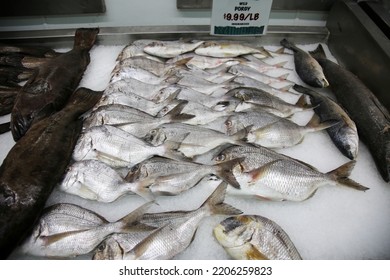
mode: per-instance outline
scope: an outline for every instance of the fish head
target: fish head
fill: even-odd
[[[157,128],[150,130],[144,137],[143,139],[150,144],[154,146],[159,146],[163,144],[167,139],[167,137],[163,129],[161,128]]]
[[[214,234],[219,243],[224,247],[230,248],[233,247],[242,246],[251,240],[253,235],[255,232],[255,228],[253,225],[251,217],[247,215],[242,215],[240,216],[230,217],[224,220],[214,228]]]
[[[216,111],[223,112],[221,111],[228,112],[234,112],[237,107],[241,102],[238,100],[227,100],[225,101],[221,101],[212,106],[211,108]]]
[[[152,101],[156,103],[160,103],[172,97],[177,96],[177,95],[180,91],[180,88],[178,88],[173,86],[169,86],[159,90],[154,96],[152,99]]]
[[[95,260],[110,260],[123,259],[123,254],[124,256],[125,252],[121,245],[114,236],[114,235],[107,237],[104,241],[99,244],[95,250],[92,259]]]
[[[316,78],[314,82],[314,84],[317,86],[315,87],[324,88],[329,86],[329,83],[325,77],[320,77],[322,78]]]
[[[345,155],[349,158],[352,159],[356,159],[358,152],[359,143],[359,139],[356,128],[355,126],[351,127],[346,125],[334,125],[336,126],[329,128],[332,129],[337,129],[338,131],[337,135],[343,135],[342,139],[338,139],[336,145],[343,145],[344,147],[343,151],[345,151]]]
[[[241,130],[245,129],[246,128],[244,124],[242,123],[236,118],[235,118],[233,114],[232,116],[228,117],[224,124],[225,126],[225,130],[227,135],[232,135],[236,133]]]
[[[114,83],[119,81],[123,79],[123,74],[122,76],[121,72],[116,72],[114,73],[113,73],[112,77],[111,75],[110,83]]]
[[[163,107],[156,115],[157,118],[161,118],[165,116],[168,113],[174,108],[175,108],[177,104],[176,102],[173,102]]]
[[[146,167],[143,163],[140,163],[135,165],[130,169],[125,178],[126,181],[131,182],[135,182],[145,178],[149,176],[148,171]]]
[[[86,133],[81,136],[76,144],[75,148],[73,152],[73,159],[77,161],[83,160],[88,158],[88,155],[95,152],[94,146],[93,143],[93,137],[91,137],[90,133]]]

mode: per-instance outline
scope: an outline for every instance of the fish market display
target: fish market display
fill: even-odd
[[[302,259],[298,251],[289,237],[281,227],[270,219],[256,215],[241,215],[234,217],[230,217],[224,220],[214,228],[214,234],[217,240],[234,259],[247,260],[298,260]]]
[[[84,72],[90,61],[89,52],[95,42],[98,31],[98,29],[76,29],[74,45],[72,50],[56,57],[36,68],[34,74],[23,87],[17,97],[11,115],[11,127],[13,136],[15,141],[19,140],[28,130],[32,123],[42,119],[61,109],[67,101],[70,96],[79,84]]]
[[[314,110],[319,117],[321,121],[337,121],[336,125],[327,128],[327,131],[332,140],[340,151],[346,156],[351,159],[355,159],[358,154],[358,148],[359,138],[356,126],[354,122],[344,110],[341,106],[331,99],[317,92],[299,85],[294,85],[293,89],[310,96],[311,103],[315,106]]]
[[[357,228],[345,226],[358,217],[374,215],[372,207],[359,207],[378,194],[378,186],[362,177],[362,160],[367,158],[364,148],[355,150],[353,143],[358,140],[358,136],[338,131],[339,140],[353,156],[351,162],[338,151],[325,131],[343,124],[343,114],[330,103],[318,101],[298,88],[305,85],[294,69],[294,53],[278,45],[265,47],[249,42],[202,40],[137,40],[121,48],[115,47],[116,56],[110,55],[111,64],[98,52],[100,45],[90,50],[92,59],[98,53],[99,69],[106,77],[99,82],[102,95],[89,111],[81,115],[82,126],[68,162],[56,184],[53,194],[47,202],[48,210],[37,222],[33,231],[24,244],[24,252],[44,258],[121,259],[209,259],[216,258],[289,259],[313,258],[318,252],[314,239],[321,238],[318,232],[321,228],[330,239],[334,238],[326,226],[319,225],[318,216],[334,221],[335,210],[343,222],[334,223],[345,232],[356,232]],[[233,244],[226,252],[213,236],[212,228],[219,228],[218,236],[227,239],[238,237],[239,245]],[[70,216],[61,212],[62,220],[51,211],[57,208],[68,207],[93,218],[84,223],[80,215]],[[299,248],[310,247],[299,252],[280,228],[266,217],[270,212],[287,229]],[[97,80],[93,62],[81,81],[82,85],[95,85]],[[133,208],[146,204],[150,209],[147,214],[143,209],[135,219],[126,219]],[[317,231],[312,240],[297,233],[307,227]],[[218,215],[241,215],[222,222]],[[320,94],[331,93],[328,87],[316,89]],[[334,247],[322,252],[328,258]],[[22,252],[10,258],[25,258]],[[225,191],[229,202],[230,206],[224,203]],[[198,198],[206,202],[199,208]],[[96,213],[103,213],[104,218],[96,218]],[[252,240],[245,239],[254,232]],[[356,233],[353,238],[361,239]]]
[[[320,44],[313,54],[321,65],[333,91],[334,91],[338,101],[345,109],[351,118],[356,124],[359,136],[362,140],[369,148],[372,155],[375,160],[377,167],[383,178],[387,183],[390,179],[390,132],[389,134],[390,117],[389,113],[376,97],[362,82],[358,77],[346,69],[327,59]]]
[[[43,213],[39,221],[35,226],[30,236],[21,246],[20,250],[24,253],[37,256],[56,257],[68,258],[89,253],[107,236],[113,233],[128,233],[153,229],[153,227],[149,227],[142,224],[138,221],[151,204],[145,204],[119,220],[111,223],[101,216],[94,212],[76,205],[70,204],[56,204],[44,209]]]
[[[222,182],[214,191],[204,203],[197,209],[190,211],[171,213],[160,213],[150,214],[148,218],[154,225],[159,223],[159,219],[163,218],[166,222],[137,244],[129,251],[123,250],[122,244],[116,243],[112,245],[108,242],[102,247],[115,246],[110,251],[116,252],[102,256],[101,253],[95,253],[95,258],[107,259],[110,257],[117,259],[170,259],[188,247],[191,243],[198,227],[204,218],[213,215],[237,215],[243,212],[224,202],[227,184]],[[142,223],[146,223],[144,219],[141,219]],[[174,218],[171,217],[173,213]]]
[[[286,39],[284,39],[279,43],[285,47],[292,50],[294,53],[294,58],[295,68],[300,78],[307,84],[314,87],[327,87],[329,84],[325,77],[320,64],[307,52],[302,50]]]
[[[20,241],[24,238],[43,209],[47,199],[56,185],[61,179],[71,158],[73,150],[82,127],[80,116],[95,105],[97,101],[101,98],[101,94],[85,88],[80,88],[72,95],[67,104],[62,110],[40,121],[34,123],[24,137],[14,145],[3,162],[0,168],[0,217],[0,258],[6,258]]]

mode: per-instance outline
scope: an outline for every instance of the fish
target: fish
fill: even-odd
[[[288,235],[277,223],[265,217],[257,215],[241,215],[227,218],[218,224],[213,230],[214,235],[219,243],[232,258],[240,260],[301,260],[302,258],[300,254]]]
[[[247,54],[258,53],[264,54],[269,57],[270,55],[263,47],[257,48],[250,47],[242,44],[232,43],[227,43],[212,41],[208,41],[203,44],[195,49],[194,52],[199,55],[214,57],[221,58],[229,58],[236,57]]]
[[[132,78],[147,84],[158,85],[162,83],[173,84],[181,79],[174,73],[173,74],[169,72],[162,76],[158,76],[146,70],[136,67],[130,66],[128,67],[122,67],[119,71],[113,72],[110,81],[112,83],[119,81],[123,79]]]
[[[16,97],[20,89],[20,87],[0,87],[0,116],[3,116],[11,113],[13,107],[16,99]]]
[[[24,137],[19,140],[9,151],[0,168],[0,210],[2,214],[0,218],[0,258],[6,258],[10,253],[22,240],[31,228],[43,209],[48,198],[55,186],[60,182],[71,159],[73,150],[82,129],[82,121],[79,117],[92,108],[101,97],[102,93],[85,88],[79,88],[73,93],[66,106],[58,112],[33,124]]]
[[[357,158],[359,146],[359,137],[356,125],[354,121],[349,116],[341,106],[328,97],[308,88],[298,85],[294,85],[293,89],[310,97],[311,103],[315,106],[314,109],[315,113],[319,116],[321,122],[332,120],[338,120],[337,124],[327,129],[326,130],[335,145],[340,151],[345,156],[352,160]]]
[[[208,57],[194,54],[186,64],[189,69],[190,67],[190,69],[194,67],[199,68],[204,70],[208,70],[216,68],[226,64],[228,62],[229,62],[229,66],[240,63],[240,61],[244,61],[243,59],[237,58],[222,58]]]
[[[264,83],[252,78],[244,76],[236,76],[232,81],[232,83],[234,83],[244,87],[248,87],[257,88],[265,91],[273,95],[286,97],[286,95],[290,95],[291,97],[295,97],[296,93],[289,91],[292,87],[294,85],[288,85],[282,88],[275,88],[265,83]]]
[[[143,185],[136,183],[128,183],[117,171],[106,164],[97,160],[86,160],[84,161],[77,161],[71,164],[67,169],[63,179],[59,186],[59,190],[71,194],[76,195],[85,199],[93,200],[106,203],[110,203],[127,194],[136,194],[141,196],[148,200],[154,200],[154,198],[148,189]]]
[[[224,95],[228,96],[232,96],[246,103],[255,104],[261,106],[263,110],[268,111],[280,117],[288,117],[296,113],[312,109],[313,107],[307,105],[303,95],[295,104],[289,103],[280,98],[269,93],[263,90],[255,88],[243,87],[239,87],[231,90]]]
[[[163,213],[149,214],[149,219],[158,219],[162,217],[166,218],[170,217],[169,222],[160,227],[139,243],[129,251],[123,251],[119,247],[113,255],[118,259],[128,260],[133,259],[145,260],[146,259],[171,259],[184,250],[191,244],[194,239],[197,228],[204,218],[213,215],[238,215],[243,212],[224,202],[227,184],[222,182],[198,209],[190,211],[175,212],[173,213],[167,212]],[[174,218],[171,218],[171,214],[174,214]]]
[[[161,117],[155,117],[135,108],[120,104],[113,104],[101,106],[89,114],[89,116],[85,118],[83,128],[86,129],[93,126],[97,126],[106,124],[114,126],[123,130],[135,136],[140,138],[144,137],[147,132],[161,124],[172,122],[182,122],[194,117],[194,115],[180,113],[188,102],[183,100],[178,104],[174,104],[174,108],[168,112],[161,112]]]
[[[50,60],[52,58],[42,57],[36,57],[18,53],[9,53],[5,54],[0,54],[0,65],[13,66],[11,67],[21,68],[25,68],[29,69],[36,68]]]
[[[2,43],[0,43],[0,54],[5,54],[14,53],[27,55],[37,57],[44,57],[51,58],[57,56],[61,54],[49,47],[39,46],[25,46],[9,45]]]
[[[287,119],[281,118],[276,122],[268,124],[268,125],[249,131],[247,135],[246,141],[254,144],[264,146],[268,148],[282,148],[291,147],[299,144],[303,141],[306,134],[315,132],[327,129],[338,124],[338,120],[331,120],[318,123],[318,119],[314,116],[306,125],[302,126],[295,123]]]
[[[119,54],[116,61],[120,62],[125,60],[128,58],[139,56],[143,56],[149,59],[154,60],[159,62],[163,62],[164,61],[160,58],[148,54],[143,51],[144,47],[149,44],[154,42],[158,42],[158,40],[145,39],[141,39],[133,42],[128,45],[125,46]]]
[[[240,184],[240,189],[233,188],[229,188],[229,194],[240,196],[249,196],[264,200],[277,201],[292,201],[299,202],[311,198],[315,193],[319,187],[329,185],[346,187],[360,191],[367,191],[369,188],[349,178],[351,172],[356,164],[356,160],[352,160],[326,173],[320,172],[314,167],[306,163],[301,161],[276,152],[264,147],[247,147],[231,146],[220,152],[213,160],[214,163],[218,163],[236,158],[243,158],[243,160],[233,172],[237,180]]]
[[[243,145],[248,145],[243,140],[246,136],[247,132],[244,130],[240,131],[233,135],[227,135],[217,131],[198,126],[180,123],[168,123],[159,126],[147,133],[143,139],[152,145],[161,145],[168,141],[179,143],[177,150],[189,158],[206,152],[222,144],[229,143]]]
[[[337,99],[337,102],[346,110],[348,114],[355,123],[358,131],[359,137],[367,146],[373,158],[377,168],[384,181],[389,182],[390,180],[390,115],[387,109],[381,103],[375,95],[355,74],[343,67],[327,59],[325,54],[321,45],[316,49],[312,54],[318,61],[322,67],[324,72]]]
[[[149,44],[144,47],[143,51],[147,53],[158,57],[167,58],[172,58],[184,53],[191,52],[203,43],[205,41],[183,41],[159,41],[153,42]]]
[[[209,165],[190,162],[186,162],[158,157],[153,157],[142,162],[132,167],[125,179],[130,182],[141,182],[150,181],[149,189],[153,194],[176,195],[181,193],[195,186],[202,179],[208,175],[213,174],[225,181],[234,187],[239,188],[239,185],[234,176],[231,170],[243,159],[236,159],[232,161],[229,161],[224,164]]]
[[[288,39],[284,39],[279,43],[283,46],[293,51],[294,53],[294,62],[296,71],[301,80],[310,86],[315,87],[323,88],[328,86],[329,84],[323,72],[321,65],[307,52],[299,48],[295,45],[287,40]]]
[[[120,72],[121,69],[127,67],[140,68],[144,70],[148,71],[157,76],[162,76],[168,72],[171,69],[177,66],[176,64],[168,65],[163,62],[151,59],[145,56],[141,55],[139,56],[135,56],[124,59],[126,60],[121,60],[115,67],[112,72],[114,73],[116,72]]]
[[[70,96],[79,84],[84,72],[90,61],[89,51],[94,44],[99,30],[98,28],[81,28],[76,30],[73,49],[66,53],[57,56],[46,63],[35,69],[34,74],[22,88],[16,99],[15,104],[11,113],[11,129],[14,140],[17,141],[25,134],[33,122],[43,119],[61,109],[66,103]]]
[[[0,85],[5,86],[12,87],[16,87],[20,85],[18,84],[27,80],[33,76],[34,72],[32,69],[30,69],[22,67],[0,66]]]
[[[143,140],[134,136],[133,135],[113,126],[106,125],[92,127],[84,131],[77,142],[73,152],[73,160],[78,161],[90,159],[99,160],[114,168],[119,167],[130,167],[144,160],[153,156],[158,155],[176,159],[180,159],[185,160],[185,157],[180,153],[176,151],[180,143],[176,143],[172,141],[166,141],[158,146],[154,146]]]
[[[177,83],[178,85],[185,86],[202,93],[209,95],[218,90],[222,89],[226,91],[229,87],[229,83],[230,81],[228,80],[222,83],[215,83],[195,76],[190,74],[183,74],[179,77],[181,77]]]
[[[62,203],[46,207],[36,225],[35,225],[31,234],[24,242],[21,246],[20,250],[25,254],[36,256],[63,258],[68,258],[87,254],[94,250],[95,247],[100,244],[105,237],[113,233],[123,233],[140,231],[144,228],[150,231],[151,227],[143,225],[138,221],[143,213],[150,207],[150,203],[146,203],[120,219],[114,222],[110,222],[98,214],[88,209],[74,204]]]

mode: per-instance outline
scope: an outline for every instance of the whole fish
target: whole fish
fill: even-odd
[[[180,143],[177,150],[182,153],[187,157],[192,157],[206,152],[222,144],[228,143],[245,145],[247,144],[241,140],[245,138],[247,131],[240,131],[235,134],[230,136],[214,130],[192,125],[179,123],[170,123],[161,125],[155,129],[151,130],[144,138],[147,142],[157,146],[169,141]]]
[[[386,108],[383,106],[371,90],[367,88],[359,78],[351,72],[335,63],[327,59],[321,45],[319,45],[313,56],[317,59],[323,68],[324,72],[330,83],[332,91],[335,93],[338,103],[345,109],[351,118],[356,124],[360,139],[367,145],[375,161],[377,168],[383,178],[387,183],[390,179],[390,132],[388,128],[390,127],[390,115]]]
[[[224,89],[226,90],[226,92],[229,87],[229,80],[222,83],[217,83],[211,82],[202,78],[200,78],[190,74],[182,74],[180,80],[176,83],[179,85],[188,87],[192,89],[209,95],[216,91],[220,89]]]
[[[319,87],[321,88],[326,87],[330,84],[325,77],[320,64],[307,52],[299,48],[292,43],[287,40],[288,39],[284,39],[279,43],[285,47],[292,50],[294,53],[294,62],[296,71],[301,80],[307,84],[314,87]]]
[[[155,42],[156,42],[156,40],[146,39],[141,39],[133,42],[128,45],[125,46],[120,53],[117,58],[117,61],[120,62],[125,60],[128,58],[132,57],[143,56],[149,59],[154,60],[161,62],[163,62],[163,60],[162,59],[148,54],[143,51],[144,47],[149,44]]]
[[[0,168],[0,219],[0,258],[6,258],[13,249],[23,238],[40,214],[52,190],[60,181],[71,159],[73,149],[76,143],[82,128],[82,122],[80,116],[94,106],[102,95],[85,88],[80,88],[70,98],[67,105],[60,111],[38,122],[34,123],[27,134],[14,145],[3,162]]]
[[[263,90],[255,88],[242,87],[238,87],[229,91],[224,95],[228,96],[232,96],[246,103],[256,104],[261,106],[265,111],[270,110],[270,112],[278,116],[283,117],[288,117],[292,115],[297,112],[301,112],[307,110],[312,109],[312,107],[308,106],[305,101],[304,97],[302,97],[294,104],[289,103]]]
[[[96,160],[86,160],[84,161],[78,161],[73,163],[68,167],[63,180],[59,185],[59,190],[87,199],[107,203],[114,201],[120,197],[127,194],[137,194],[149,200],[153,200],[153,197],[148,189],[146,189],[144,185],[135,183],[130,183],[124,180],[118,172],[106,164]]]
[[[12,133],[15,141],[19,140],[26,132],[33,122],[37,121],[44,118],[61,109],[79,84],[86,68],[90,61],[89,51],[94,44],[99,31],[97,28],[91,29],[85,29],[81,28],[76,30],[73,49],[50,60],[46,63],[35,69],[34,75],[23,87],[17,97],[11,115],[11,123]]]
[[[237,58],[222,58],[208,57],[194,54],[191,58],[186,64],[188,68],[196,67],[201,69],[208,70],[216,68],[228,62],[232,62],[234,63],[229,65],[231,66],[240,63],[240,61],[244,61],[243,59]]]
[[[98,126],[92,127],[83,132],[76,145],[73,154],[73,159],[77,161],[92,159],[99,160],[113,167],[130,167],[142,161],[155,155],[165,156],[172,158],[184,159],[185,158],[176,151],[180,143],[175,143],[171,141],[166,141],[162,144],[158,146],[154,146],[137,137],[118,128],[108,125]]]
[[[119,72],[123,68],[129,67],[140,68],[144,70],[148,71],[157,76],[162,76],[166,74],[172,69],[175,67],[179,66],[179,63],[171,64],[166,64],[163,62],[148,58],[148,57],[141,55],[143,56],[136,56],[130,57],[124,60],[122,60],[117,64],[112,72],[115,73],[115,72]],[[182,63],[185,64],[184,60]]]
[[[288,200],[291,201],[303,201],[313,196],[319,187],[326,185],[331,185],[347,187],[362,191],[368,190],[368,188],[348,178],[356,162],[351,161],[327,173],[322,173],[315,168],[301,161],[283,155],[279,155],[264,147],[254,148],[247,147],[241,148],[237,148],[233,146],[226,149],[216,156],[214,162],[221,162],[239,157],[244,159],[239,165],[242,170],[234,170],[237,181],[240,183],[240,189],[230,188],[229,193],[236,195],[243,196],[247,195],[267,200],[280,201]],[[240,152],[239,156],[237,152]]]
[[[173,195],[176,195],[193,187],[202,179],[208,175],[214,174],[234,187],[239,188],[239,186],[232,172],[233,168],[243,159],[240,159],[229,161],[224,164],[208,165],[190,162],[179,161],[163,158],[155,157],[144,161],[133,167],[126,176],[126,180],[130,182],[141,182],[150,181],[149,190],[153,193]]]
[[[111,223],[96,213],[77,205],[63,203],[53,205],[45,209],[40,219],[33,229],[32,233],[21,246],[21,251],[26,254],[38,256],[67,258],[87,254],[93,250],[107,236],[113,233],[131,232],[138,231],[143,228],[151,230],[151,227],[140,224],[138,220],[150,206],[150,203],[145,204],[135,210],[117,221]]]
[[[158,85],[162,83],[172,84],[177,82],[181,78],[176,75],[169,72],[165,75],[161,76],[157,76],[149,71],[131,66],[127,67],[124,67],[117,71],[112,73],[111,80],[110,78],[110,83],[114,83],[123,79],[132,78],[140,81],[147,84]]]
[[[344,110],[344,109],[331,99],[317,92],[299,85],[294,85],[293,89],[299,92],[310,96],[311,103],[315,106],[314,109],[315,113],[319,116],[321,122],[332,120],[338,120],[337,124],[327,129],[328,134],[336,146],[344,155],[350,159],[355,159],[358,154],[359,138],[356,126],[354,122]]]
[[[203,43],[203,41],[194,41],[190,42],[182,41],[157,41],[149,44],[144,47],[143,51],[147,53],[158,57],[167,58],[172,58],[184,53],[191,52]]]
[[[0,87],[0,116],[6,115],[11,113],[13,107],[16,99],[16,97],[20,89],[20,87]]]
[[[241,85],[239,86],[257,88],[265,91],[269,93],[277,96],[281,96],[285,97],[287,95],[295,96],[295,93],[289,91],[292,86],[293,85],[287,85],[286,87],[280,88],[275,88],[267,84],[246,76],[238,76],[232,80],[232,82]]]
[[[252,130],[248,132],[246,140],[250,143],[263,146],[269,148],[281,148],[290,147],[298,144],[302,142],[304,138],[307,133],[311,133],[323,130],[335,125],[339,122],[332,120],[319,123],[317,122],[317,118],[314,116],[306,125],[302,126],[295,123],[287,119],[281,118],[276,122],[267,125],[256,129],[252,129]]]
[[[214,41],[208,41],[203,44],[195,49],[195,53],[199,55],[215,57],[221,58],[225,57],[230,58],[239,56],[247,54],[258,53],[264,54],[270,57],[270,55],[263,47],[257,48],[246,46],[241,44],[231,43],[226,43]]]
[[[171,218],[170,221],[155,231],[139,243],[129,251],[123,251],[113,254],[118,259],[171,259],[179,253],[183,251],[190,245],[194,238],[197,228],[204,218],[213,215],[239,215],[241,211],[223,202],[225,197],[226,189],[226,183],[221,183],[201,206],[197,209],[192,211],[174,212],[174,219]],[[172,213],[167,212],[165,213],[149,214],[149,219],[153,219],[153,214],[158,219],[162,216],[166,218]]]
[[[218,242],[223,246],[227,253],[235,259],[244,260],[302,260],[300,254],[287,234],[280,226],[270,219],[257,215],[242,215],[234,217],[230,217],[224,220],[214,228],[213,232]]]

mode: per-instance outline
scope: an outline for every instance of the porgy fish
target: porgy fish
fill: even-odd
[[[154,42],[158,42],[156,40],[146,39],[141,39],[135,41],[130,44],[125,46],[120,53],[117,58],[117,62],[118,60],[120,62],[132,57],[143,56],[149,59],[158,61],[159,62],[163,62],[162,59],[152,55],[146,54],[143,50],[145,46]]]
[[[148,189],[146,189],[144,185],[136,183],[129,183],[114,169],[104,163],[97,160],[86,160],[72,163],[67,169],[66,173],[62,181],[59,185],[59,190],[87,199],[107,203],[114,201],[120,197],[127,194],[137,194],[149,200],[153,200],[153,197]]]
[[[215,57],[224,58],[222,57],[229,58],[236,57],[242,55],[256,53],[266,54],[264,55],[271,56],[264,48],[255,48],[247,46],[241,44],[229,43],[224,43],[213,41],[208,41],[201,46],[197,47],[194,52],[199,55]]]
[[[377,168],[383,178],[387,183],[390,179],[390,115],[388,111],[380,102],[371,90],[367,88],[359,78],[351,72],[335,63],[327,59],[321,45],[320,44],[313,55],[319,62],[323,68],[324,72],[330,83],[332,90],[335,94],[338,101],[343,107],[351,118],[356,124],[359,136],[368,147],[375,161]]]
[[[99,31],[97,28],[91,29],[81,29],[76,29],[75,39],[73,49],[50,60],[46,63],[37,68],[33,76],[23,87],[17,97],[11,115],[11,127],[13,136],[15,141],[19,140],[28,130],[32,123],[48,116],[62,108],[78,85],[90,60],[89,51],[94,44]]]
[[[311,103],[315,106],[314,110],[322,122],[332,120],[336,120],[339,122],[333,126],[328,128],[327,131],[334,144],[344,155],[350,159],[355,159],[358,154],[359,138],[356,126],[354,122],[344,110],[343,108],[334,101],[327,97],[317,92],[299,85],[294,85],[293,89],[299,92],[310,96]]]
[[[237,215],[243,212],[223,202],[225,197],[226,187],[226,183],[221,183],[208,198],[198,209],[191,211],[187,211],[179,213],[175,213],[176,218],[170,220],[139,243],[129,251],[123,251],[119,245],[119,250],[114,255],[118,259],[171,259],[176,255],[186,249],[191,243],[198,227],[204,218],[213,215]],[[162,214],[160,213],[155,214],[157,219]],[[153,219],[153,214],[150,214],[149,219]]]
[[[101,93],[94,92],[85,88],[79,88],[71,97],[67,105],[60,111],[32,125],[27,134],[14,145],[3,162],[0,168],[0,219],[0,257],[4,259],[23,238],[40,214],[48,198],[56,184],[59,183],[71,159],[72,152],[82,128],[81,115],[94,106],[101,97]]]
[[[279,43],[285,47],[292,50],[294,53],[294,58],[295,68],[298,75],[305,83],[311,86],[316,87],[326,87],[330,84],[325,77],[320,64],[307,52],[297,47],[286,39],[284,39]]]
[[[195,41],[191,42],[181,41],[157,41],[149,44],[144,47],[143,51],[147,53],[158,57],[167,58],[172,58],[184,53],[191,52],[203,43],[203,41]]]
[[[32,233],[21,246],[21,251],[26,254],[37,256],[41,256],[63,258],[73,257],[86,254],[90,252],[107,236],[113,233],[135,232],[143,229],[150,230],[151,227],[140,224],[138,220],[150,206],[150,203],[145,204],[136,209],[132,212],[115,222],[108,222],[105,218],[90,210],[73,204],[62,203],[53,205],[45,209],[40,219],[34,228]]]
[[[270,219],[257,215],[242,215],[234,217],[230,217],[224,220],[214,228],[214,234],[217,240],[224,248],[229,255],[235,259],[244,260],[302,260],[300,254],[287,234],[280,226]]]

